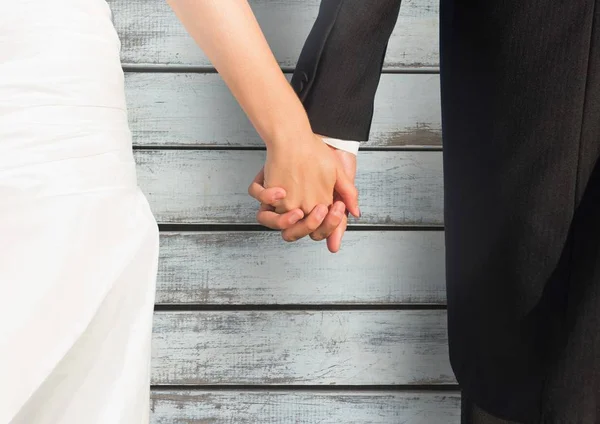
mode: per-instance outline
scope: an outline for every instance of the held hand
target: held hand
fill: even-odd
[[[264,170],[264,178],[265,188],[275,187],[284,188],[287,194],[285,198],[274,203],[275,213],[283,213],[296,209],[301,209],[306,216],[319,205],[330,206],[333,202],[333,194],[335,190],[353,215],[359,216],[357,191],[351,180],[347,175],[335,154],[319,137],[311,133],[303,139],[299,139],[294,143],[287,143],[285,149],[272,148],[268,150]]]
[[[273,205],[280,201],[285,195],[285,190],[276,187],[264,189],[264,173],[262,169],[257,175],[248,190],[250,195],[261,203],[260,209],[257,214],[257,220],[260,224],[272,229],[282,230],[282,236],[287,241],[295,241],[309,234],[313,240],[322,240],[326,238],[329,250],[333,253],[339,251],[341,243],[347,224],[347,217],[345,205],[338,194],[334,193],[334,204],[329,209],[324,205],[319,205],[307,216],[303,220],[304,214],[301,209],[295,209],[283,214],[276,213]],[[328,147],[339,161],[347,176],[353,181],[356,173],[356,155]]]
[[[282,238],[289,242],[295,241],[315,231],[325,225],[334,229],[342,222],[342,218],[346,217],[345,212],[345,207],[342,202],[336,202],[333,207],[328,210],[327,206],[323,205],[317,205],[309,215],[304,218],[305,215],[301,209],[294,209],[282,214],[277,213],[273,205],[281,201],[286,194],[282,188],[273,187],[268,189],[264,187],[264,171],[261,169],[250,186],[248,190],[249,195],[260,202],[260,207],[256,215],[257,222],[265,227],[282,231]],[[336,222],[332,223],[332,216]],[[324,223],[326,217],[329,219]],[[331,213],[335,210],[334,214]]]

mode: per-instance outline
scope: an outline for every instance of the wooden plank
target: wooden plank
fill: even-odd
[[[261,391],[224,391],[220,392],[194,391],[153,391],[151,400],[151,424],[196,423],[227,424],[280,424],[284,423],[307,424],[385,424],[400,423],[423,424],[460,424],[460,394],[453,392],[291,392]]]
[[[253,304],[259,305],[274,304],[445,304],[444,236],[442,231],[350,231],[345,236],[342,249],[335,257],[328,253],[323,243],[316,243],[307,238],[295,244],[284,243],[277,232],[169,232],[161,234],[161,243],[157,295],[157,304],[226,304],[230,305]]]
[[[130,64],[161,64],[211,66],[208,60],[185,31],[164,0],[107,0],[114,13],[114,21],[122,43],[122,62]],[[403,2],[399,18],[389,44],[385,65],[386,69],[434,67],[439,64],[438,43],[438,22],[439,8],[437,0],[414,0]],[[317,16],[320,0],[249,0],[252,8],[279,63],[285,67],[291,67],[295,65],[305,40]]]
[[[138,166],[138,176],[139,184],[148,197],[157,220],[162,223],[196,223],[205,224],[218,223],[227,224],[234,223],[255,224],[256,202],[247,195],[247,187],[264,163],[264,151],[138,150],[135,155]],[[362,152],[359,157],[359,170],[357,178],[357,186],[360,192],[362,217],[359,224],[404,225],[441,225],[443,204],[441,152],[400,152]]]
[[[219,75],[214,74],[150,73],[126,73],[126,90],[130,123],[135,144],[148,146],[165,145],[189,146],[194,145],[263,146],[262,142]],[[399,147],[413,146],[441,147],[441,121],[439,76],[428,74],[384,74],[376,98],[370,141],[363,143],[363,147]]]
[[[260,385],[431,385],[455,383],[447,356],[446,318],[445,311],[436,310],[418,311],[216,311],[156,312],[154,323],[153,354],[153,385],[226,385],[237,384]]]

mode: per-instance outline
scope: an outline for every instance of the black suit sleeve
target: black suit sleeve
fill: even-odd
[[[306,108],[314,132],[336,138],[361,141],[368,139],[373,112],[373,103],[379,80],[389,38],[396,23],[400,7],[401,0],[322,0],[318,17],[305,43],[292,79],[292,85]]]

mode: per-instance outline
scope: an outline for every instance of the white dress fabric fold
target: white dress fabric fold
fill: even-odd
[[[149,419],[150,347],[158,251],[158,229],[147,202],[137,185],[124,93],[124,78],[119,59],[120,45],[106,0],[5,0],[0,3],[0,294],[0,424],[147,424]]]

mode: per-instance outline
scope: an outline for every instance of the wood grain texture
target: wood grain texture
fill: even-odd
[[[165,0],[108,0],[114,15],[114,21],[122,42],[122,62],[129,64],[161,64],[211,66],[210,62],[191,39],[177,19]],[[399,19],[390,41],[385,63],[385,69],[435,67],[439,63],[438,44],[438,20],[439,8],[437,0],[405,0],[402,5]],[[320,0],[249,0],[252,8],[279,63],[284,67],[291,67],[295,65],[305,40],[318,14]]]
[[[130,124],[135,144],[149,146],[166,145],[193,146],[265,146],[218,74],[149,73],[126,73],[126,91]],[[363,147],[441,147],[441,121],[439,83],[439,76],[427,74],[386,74],[382,77],[375,101],[375,109],[370,140],[363,143]]]
[[[458,424],[460,420],[460,394],[451,392],[303,392],[271,392],[270,391],[224,391],[215,392],[197,391],[156,391],[152,392],[151,411],[151,424],[171,424],[175,423],[198,424],[372,424]]]
[[[455,383],[448,360],[445,311],[216,311],[156,312],[154,323],[153,354],[153,385],[226,385],[237,384],[260,385],[433,385]]]
[[[247,193],[247,187],[264,163],[264,151],[138,150],[135,155],[138,166],[138,179],[141,187],[148,197],[157,220],[162,223],[233,223],[254,224],[257,204]],[[362,152],[359,157],[359,169],[357,179],[357,186],[360,192],[362,217],[359,224],[404,225],[441,225],[443,220],[443,200],[441,152]]]
[[[157,300],[158,304],[226,304],[231,305],[254,304],[258,305],[277,304],[445,304],[444,234],[440,231],[351,231],[345,234],[342,250],[334,256],[327,251],[324,244],[307,239],[291,244],[283,242],[278,232],[167,232],[161,234]]]

